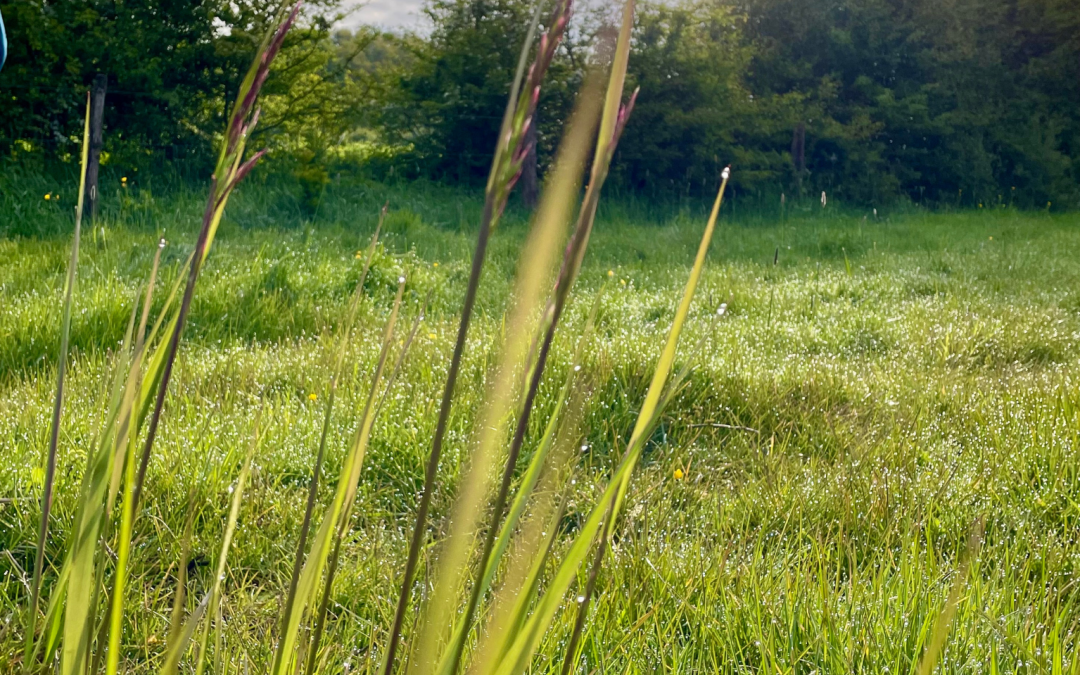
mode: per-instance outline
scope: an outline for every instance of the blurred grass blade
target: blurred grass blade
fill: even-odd
[[[206,611],[210,600],[209,591],[189,617],[184,626],[178,633],[178,638],[175,643],[168,646],[162,667],[159,671],[160,675],[177,675],[179,667],[179,663]]]
[[[580,438],[579,430],[589,392],[586,388],[577,388],[570,399],[568,413],[560,426],[550,459],[532,498],[531,514],[514,538],[512,555],[500,587],[496,594],[469,671],[475,674],[490,673],[498,663],[502,661],[514,637],[521,631],[540,586],[541,576],[559,532],[565,498],[557,495],[566,488],[566,479],[571,472],[570,462]]]
[[[64,380],[66,372],[74,288],[76,280],[82,219],[83,215],[89,144],[90,95],[88,91],[84,125],[80,169],[80,181],[72,246],[63,294],[61,337],[57,369],[57,386],[55,395],[41,505],[41,516],[31,591],[31,599],[26,622],[26,637],[23,662],[24,670],[29,671],[33,658],[41,583],[44,570],[44,560],[53,494],[64,389]]]
[[[573,359],[567,373],[538,445],[521,480],[506,518],[500,527],[489,557],[478,578],[478,585],[472,592],[477,599],[483,598],[490,588],[503,556],[544,470],[557,471],[560,463],[555,461],[552,468],[548,468],[548,457],[556,442],[556,433],[563,425],[563,409],[570,398],[587,341],[593,336],[593,329],[603,293],[603,289],[597,295],[583,331],[577,343]],[[448,673],[454,666],[454,659],[460,658],[471,627],[464,619],[456,624],[450,642],[451,646],[439,667],[439,674]],[[570,409],[575,415],[585,403],[576,399]],[[485,561],[483,555],[479,562]],[[495,524],[493,520],[492,532]]]
[[[971,564],[977,557],[982,544],[983,522],[981,519],[972,526],[960,566],[956,573],[945,605],[935,621],[931,634],[931,641],[918,664],[917,675],[931,675],[943,651],[957,610],[961,599],[961,595],[967,583]]]
[[[544,315],[547,323],[542,341],[509,448],[494,504],[491,523],[484,537],[477,574],[464,614],[463,630],[452,640],[448,667],[440,669],[441,675],[454,675],[464,647],[464,642],[482,595],[487,589],[490,557],[495,543],[495,537],[506,503],[519,456],[559,321],[569,298],[569,293],[576,280],[594,221],[601,190],[606,179],[614,149],[633,104],[633,98],[625,109],[620,108],[628,60],[630,36],[633,26],[634,0],[627,1],[611,67],[592,171],[586,194],[551,297]],[[585,91],[595,85],[587,81]]]
[[[580,530],[577,538],[565,554],[553,578],[549,583],[533,614],[505,652],[506,656],[495,671],[499,675],[514,675],[524,672],[544,633],[550,625],[577,573],[605,522],[617,519],[633,469],[636,465],[648,437],[647,433],[658,422],[662,407],[662,398],[675,357],[678,343],[705,261],[730,173],[730,169],[724,169],[722,182],[685,289],[632,434],[624,457],[597,504]]]
[[[427,530],[427,519],[458,374],[475,303],[490,234],[502,215],[509,193],[517,179],[529,149],[526,142],[528,126],[532,124],[541,84],[569,21],[572,5],[571,0],[558,0],[547,33],[541,38],[535,61],[525,77],[525,68],[538,23],[539,5],[523,45],[499,135],[485,193],[485,202],[454,348],[441,401],[430,453],[425,468],[425,476],[398,598],[382,665],[379,670],[385,675],[392,675],[399,641],[412,590],[413,579]]]
[[[521,252],[512,308],[506,321],[507,333],[493,383],[487,393],[469,466],[461,482],[450,520],[450,531],[440,550],[434,591],[425,611],[416,653],[424,656],[415,669],[420,673],[435,672],[443,650],[459,590],[468,567],[469,546],[479,525],[484,506],[489,497],[489,476],[505,437],[507,422],[516,405],[515,379],[523,366],[531,338],[537,331],[542,289],[549,281],[566,225],[570,219],[573,199],[579,188],[591,138],[599,123],[600,97],[596,88],[588,87],[582,93],[563,140],[552,177],[545,191],[527,242]],[[461,642],[451,645],[450,668],[455,669],[461,653]],[[475,603],[470,603],[462,620],[467,631],[475,613]]]
[[[571,397],[587,342],[593,335],[593,328],[603,294],[602,290],[597,296],[575,351],[574,357],[547,423],[539,444],[522,478],[506,518],[500,528],[499,536],[494,547],[482,580],[482,593],[488,589],[505,551],[537,483],[541,473],[546,468],[548,455],[556,442],[556,433],[562,421],[562,410]],[[579,408],[571,404],[571,411],[579,412]],[[583,405],[584,401],[578,400],[573,403]]]

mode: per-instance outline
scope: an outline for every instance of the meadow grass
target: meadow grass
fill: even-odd
[[[1080,381],[1080,229],[1076,217],[1000,210],[946,214],[907,209],[878,217],[834,207],[740,210],[738,200],[721,217],[676,366],[693,359],[696,367],[649,440],[596,585],[577,672],[913,673],[962,566],[970,532],[981,522],[985,539],[959,597],[939,673],[1078,672]],[[189,504],[195,504],[188,609],[213,585],[215,559],[228,522],[229,492],[244,464],[261,413],[260,443],[241,504],[220,603],[227,621],[215,657],[237,669],[270,662],[325,409],[320,402],[334,367],[334,328],[344,319],[382,203],[390,204],[340,381],[318,500],[329,501],[364,402],[402,272],[408,277],[401,312],[407,324],[429,302],[419,334],[375,422],[330,605],[328,672],[375,672],[386,641],[467,277],[482,202],[472,193],[431,185],[385,185],[339,180],[330,187],[313,222],[300,219],[289,192],[271,184],[247,186],[233,197],[194,297],[129,562],[121,672],[152,672],[162,657]],[[604,489],[627,444],[706,220],[700,204],[658,209],[616,198],[602,205],[585,263],[538,395],[522,460],[534,451],[597,293],[607,283],[581,363],[590,388],[580,410],[582,435],[555,549],[566,548]],[[0,670],[11,670],[21,651],[27,580],[32,570],[55,376],[63,283],[70,246],[68,204],[44,199],[49,180],[25,175],[27,188],[0,192],[7,202],[0,241],[0,626]],[[47,563],[59,566],[87,453],[100,422],[100,389],[164,232],[158,303],[188,258],[204,200],[201,191],[162,190],[132,181],[106,201],[102,218],[83,236]],[[524,214],[512,207],[492,238],[432,504],[431,528],[444,528],[493,362],[526,228]],[[575,590],[542,644],[531,672],[559,671],[575,618]]]

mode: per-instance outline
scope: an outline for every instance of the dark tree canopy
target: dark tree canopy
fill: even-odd
[[[108,76],[109,95],[106,110],[106,151],[116,161],[139,163],[155,160],[206,160],[213,135],[221,128],[228,103],[225,93],[233,90],[249,63],[257,43],[282,5],[264,0],[233,2],[222,0],[13,0],[0,3],[10,37],[10,59],[0,78],[0,95],[6,103],[0,109],[0,149],[7,153],[53,157],[71,154],[81,131],[86,88],[98,72]],[[292,33],[286,54],[303,49],[303,44],[325,38],[327,22],[317,13],[327,5],[316,2],[310,28]]]
[[[900,199],[975,206],[978,202],[1080,206],[1080,1],[1058,0],[653,0],[639,4],[629,80],[642,91],[613,166],[612,186],[648,195],[709,193],[723,165],[736,165],[736,190],[768,196],[825,190],[841,199],[868,204]],[[425,10],[432,30],[425,34],[335,33],[329,29],[336,0],[323,0],[293,36],[266,91],[264,131],[313,196],[327,180],[327,167],[474,183],[485,176],[518,54],[535,7],[530,0],[429,0]],[[98,71],[110,75],[106,151],[116,162],[196,164],[204,159],[254,41],[279,5],[270,0],[181,2],[177,0],[2,0],[9,29],[12,53],[0,80],[0,154],[61,159],[71,155],[80,130],[84,90]],[[582,9],[550,72],[539,107],[540,167],[549,162],[580,83],[602,47],[606,19]]]

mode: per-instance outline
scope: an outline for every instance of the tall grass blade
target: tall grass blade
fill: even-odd
[[[503,556],[544,470],[548,468],[548,458],[556,444],[558,431],[572,425],[569,421],[563,424],[563,409],[569,400],[577,378],[581,358],[588,340],[592,337],[595,321],[603,294],[603,288],[595,299],[583,332],[578,341],[573,358],[538,445],[520,482],[506,518],[498,531],[498,536],[490,550],[490,556],[481,555],[481,565],[487,559],[473,591],[475,599],[483,598],[490,588]],[[450,642],[451,646],[439,667],[440,674],[447,674],[461,656],[471,625],[463,619],[456,624]],[[572,414],[579,412],[585,403],[576,396],[570,408]],[[493,516],[490,530],[494,531],[496,523]],[[557,469],[561,463],[555,460],[552,464]],[[495,625],[506,624],[501,619]],[[527,554],[524,559],[531,559]]]
[[[184,326],[201,268],[208,254],[230,195],[237,185],[254,167],[266,152],[261,150],[245,161],[244,156],[247,141],[258,120],[259,112],[254,106],[261,87],[269,72],[269,68],[299,12],[301,2],[297,2],[272,33],[267,35],[257,52],[256,57],[240,86],[230,117],[230,121],[211,182],[211,187],[181,303],[171,323],[170,337],[162,351],[164,361],[135,483],[135,506],[140,501],[150,457]]]
[[[463,630],[452,642],[448,667],[439,670],[444,675],[454,675],[464,647],[465,639],[480,600],[487,586],[483,578],[488,575],[489,561],[519,456],[559,321],[578,273],[594,220],[600,193],[608,172],[615,145],[633,106],[633,97],[625,110],[620,108],[628,61],[630,36],[633,27],[634,1],[629,0],[626,5],[610,74],[591,177],[573,235],[564,255],[563,263],[545,315],[547,325],[510,446],[493,508],[492,522],[484,538],[477,575],[464,614]]]
[[[345,505],[335,537],[333,550],[331,554],[311,640],[309,647],[309,658],[307,666],[307,674],[314,675],[317,670],[318,655],[325,626],[334,580],[338,567],[342,543],[348,530],[355,502],[355,488]],[[426,301],[414,319],[413,324],[403,344],[393,368],[388,378],[382,394],[371,416],[373,421],[377,419],[383,403],[388,399],[390,391],[397,377],[424,318],[427,301]],[[365,437],[362,442],[366,445],[368,441]],[[366,432],[370,435],[370,426]]]
[[[287,622],[292,613],[296,598],[297,586],[306,555],[307,541],[314,512],[316,498],[325,454],[325,450],[338,383],[343,365],[347,346],[351,338],[360,302],[363,296],[363,289],[377,246],[378,239],[387,213],[388,204],[382,208],[376,229],[370,240],[361,274],[355,288],[346,319],[340,327],[337,339],[337,352],[326,398],[323,424],[313,472],[311,477],[305,511],[300,531],[290,584],[282,612],[280,630],[283,635],[287,629]]]
[[[358,428],[343,464],[333,500],[326,511],[301,572],[296,589],[296,602],[282,618],[284,629],[279,637],[270,674],[275,675],[285,675],[294,672],[293,663],[296,658],[295,652],[300,625],[308,607],[313,605],[318,584],[329,556],[333,533],[338,526],[342,514],[355,495],[371,430],[374,422],[374,407],[379,387],[393,341],[393,336],[405,287],[405,276],[399,278],[398,290],[384,333],[382,346]]]
[[[116,675],[119,667],[120,640],[122,633],[123,610],[128,570],[128,561],[130,556],[133,521],[135,465],[136,436],[131,434],[129,443],[124,444],[128,449],[123,461],[125,475],[124,479],[128,489],[125,493],[121,509],[121,522],[117,544],[117,557],[109,622],[109,638],[106,669],[107,675]]]
[[[44,569],[44,559],[53,494],[64,389],[64,380],[66,372],[74,288],[76,279],[84,200],[89,141],[90,96],[88,91],[84,127],[80,168],[80,183],[71,253],[63,295],[61,338],[57,369],[57,386],[55,395],[41,505],[41,517],[31,589],[31,600],[27,615],[23,665],[25,671],[29,672],[33,657],[41,583]]]
[[[586,583],[586,587],[578,599],[576,618],[563,660],[562,675],[567,675],[573,671],[578,654],[578,647],[583,631],[590,603],[595,590],[596,583],[610,537],[613,524],[609,509],[608,516],[604,521],[593,562]],[[675,397],[682,389],[692,370],[694,361],[692,357],[673,378],[666,388],[650,424],[646,429],[643,438],[651,437],[657,425],[659,412],[665,410]],[[700,352],[707,339],[703,335],[693,350],[695,356]],[[717,317],[722,316],[722,311]]]
[[[204,624],[196,668],[196,675],[202,675],[206,661],[207,647],[211,621],[217,624],[217,645],[220,646],[220,638],[221,624],[219,614],[219,607],[221,595],[221,585],[224,579],[228,554],[234,536],[243,494],[256,452],[260,444],[259,420],[257,418],[253,438],[233,490],[229,513],[210,593],[207,619]]]
[[[104,570],[101,557],[103,547],[99,543],[111,509],[111,501],[114,495],[111,478],[117,453],[123,448],[124,439],[117,436],[119,421],[123,416],[122,403],[124,399],[123,383],[124,363],[132,336],[136,311],[134,306],[115,370],[110,397],[109,413],[98,439],[88,456],[86,469],[81,484],[74,526],[68,543],[70,558],[65,564],[71,565],[64,610],[60,675],[72,675],[84,673],[91,663],[98,605]]]
[[[574,670],[578,655],[578,648],[589,606],[609,538],[612,524],[612,510],[609,510],[603,525],[601,535],[596,547],[595,557],[587,579],[585,590],[578,599],[577,614],[571,636],[566,648],[561,671],[561,675],[570,675]]]
[[[128,441],[119,443],[114,461],[113,482],[106,505],[106,513],[111,513],[113,501],[120,482],[120,473],[124,472],[124,483],[127,487],[121,507],[121,522],[117,545],[117,558],[108,625],[108,644],[106,668],[107,675],[116,675],[119,667],[119,654],[124,602],[134,520],[134,493],[137,416],[138,411],[133,398],[141,388],[140,383],[144,338],[161,254],[165,243],[162,238],[157,247],[143,302],[141,316],[135,338],[132,361],[128,371],[128,381],[123,400],[123,420],[117,436]],[[137,303],[133,305],[131,320],[133,326]],[[126,454],[121,458],[118,453],[121,447],[126,448]],[[103,564],[99,569],[99,574],[105,573]],[[96,663],[92,671],[97,671]],[[103,623],[102,630],[107,629]]]
[[[550,459],[543,468],[543,475],[537,486],[526,494],[524,488],[519,488],[518,500],[532,499],[531,513],[514,538],[510,562],[495,597],[479,643],[475,650],[469,672],[475,674],[490,673],[504,657],[510,641],[521,629],[539,589],[542,575],[559,532],[565,499],[566,479],[570,473],[570,459],[580,439],[580,425],[589,393],[587,388],[577,387],[570,398],[568,413],[559,426],[558,436],[549,452]],[[504,525],[506,533],[510,534],[509,527],[512,517]],[[498,561],[494,555],[491,564]]]
[[[160,259],[156,257],[133,350],[129,353],[137,314],[137,302],[133,306],[128,331],[118,356],[106,404],[103,423],[88,455],[77,501],[76,513],[61,572],[50,598],[44,651],[46,660],[58,644],[61,650],[60,675],[82,675],[89,666],[96,672],[107,641],[110,646],[105,668],[110,675],[118,670],[119,639],[132,533],[150,453],[176,353],[200,265],[205,258],[230,193],[263,153],[243,162],[246,140],[257,119],[257,111],[252,112],[256,94],[267,74],[269,65],[296,15],[295,10],[263,44],[241,90],[212,183],[210,197],[196,249],[189,262],[187,284],[179,307],[174,312],[169,310],[176,289],[149,335],[145,334],[154,279]],[[122,503],[116,573],[107,617],[98,617],[107,564],[106,543],[115,499],[122,483],[127,486]],[[157,394],[140,462],[134,463],[134,444],[149,410],[150,393],[156,388]],[[39,650],[32,646],[34,626],[28,632],[26,668],[35,661]],[[168,314],[169,340],[155,343],[155,333]],[[146,345],[155,344],[144,378],[141,370]],[[36,605],[33,601],[32,616],[36,618]]]

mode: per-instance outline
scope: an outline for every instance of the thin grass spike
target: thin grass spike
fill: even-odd
[[[238,183],[262,156],[265,151],[260,151],[241,166],[247,138],[258,117],[258,112],[253,110],[254,102],[268,73],[270,64],[280,48],[286,34],[298,16],[301,2],[297,2],[285,19],[279,23],[275,32],[261,46],[257,57],[240,87],[240,93],[232,111],[229,131],[211,182],[211,187],[202,223],[189,269],[188,279],[167,346],[165,359],[158,391],[151,416],[135,483],[135,508],[139,505],[152,448],[185,322],[202,265],[208,253],[229,196]]]
[[[44,639],[36,642],[36,619],[42,564],[39,568],[28,624],[23,667],[30,669],[42,658],[46,663],[59,647],[61,675],[83,675],[88,669],[97,672],[100,666],[110,675],[119,672],[119,642],[133,530],[151,452],[180,339],[201,265],[205,260],[231,190],[262,154],[243,162],[247,137],[258,116],[252,109],[258,88],[266,78],[270,62],[297,15],[298,4],[264,41],[240,91],[214,176],[196,248],[188,263],[187,282],[178,308],[172,305],[181,282],[179,278],[153,328],[146,333],[151,298],[160,259],[159,246],[139,318],[137,300],[133,304],[127,332],[114,363],[112,378],[103,379],[104,418],[87,454],[65,558],[49,601]],[[107,544],[114,539],[114,502],[124,485],[111,597],[105,584],[112,550]],[[78,237],[77,233],[68,285],[63,336],[68,334],[70,322],[70,297],[74,279]],[[136,444],[145,417],[150,417],[141,456],[136,464]],[[64,362],[67,349],[64,337],[56,408],[62,406]],[[44,508],[38,555],[41,560],[47,538],[48,513]],[[80,190],[77,221],[81,222],[84,191]],[[165,341],[155,339],[160,326],[167,325]],[[55,468],[55,434],[49,463]],[[51,492],[44,505],[51,503]]]
[[[316,497],[325,454],[326,445],[337,388],[348,344],[353,331],[358,310],[363,294],[364,284],[377,248],[377,242],[388,210],[388,202],[381,210],[376,229],[370,240],[361,274],[355,288],[345,322],[341,325],[337,339],[337,352],[326,398],[323,424],[311,479],[294,562],[292,574],[281,617],[280,631],[284,633],[287,629],[287,622],[296,600],[296,591],[306,554],[307,540],[314,511]]]
[[[284,629],[279,636],[270,673],[274,675],[286,675],[294,672],[292,664],[295,659],[298,668],[303,662],[294,655],[302,617],[314,601],[318,584],[331,551],[332,538],[340,523],[342,515],[350,506],[355,496],[374,419],[373,413],[376,397],[392,343],[406,281],[401,275],[391,314],[384,329],[381,351],[372,377],[372,381],[361,416],[361,422],[345,457],[333,500],[326,511],[301,572],[296,591],[296,602],[283,620]]]
[[[307,673],[313,675],[317,672],[317,662],[320,645],[325,626],[334,580],[338,566],[341,546],[348,529],[354,504],[351,500],[344,508],[335,538],[333,551],[331,555],[310,645]],[[372,418],[377,418],[383,404],[387,400],[390,390],[398,375],[423,320],[427,304],[430,300],[430,295],[418,313],[400,351],[383,391],[372,414]]]
[[[730,168],[722,172],[722,182],[700,245],[685,289],[625,453],[601,498],[579,530],[578,536],[564,555],[563,559],[529,619],[515,638],[495,672],[499,675],[517,675],[524,672],[544,633],[556,614],[566,592],[576,578],[578,570],[608,520],[614,522],[624,499],[632,471],[641,455],[645,442],[658,423],[663,408],[671,399],[671,390],[667,386],[681,333],[702,272],[730,174]]]

